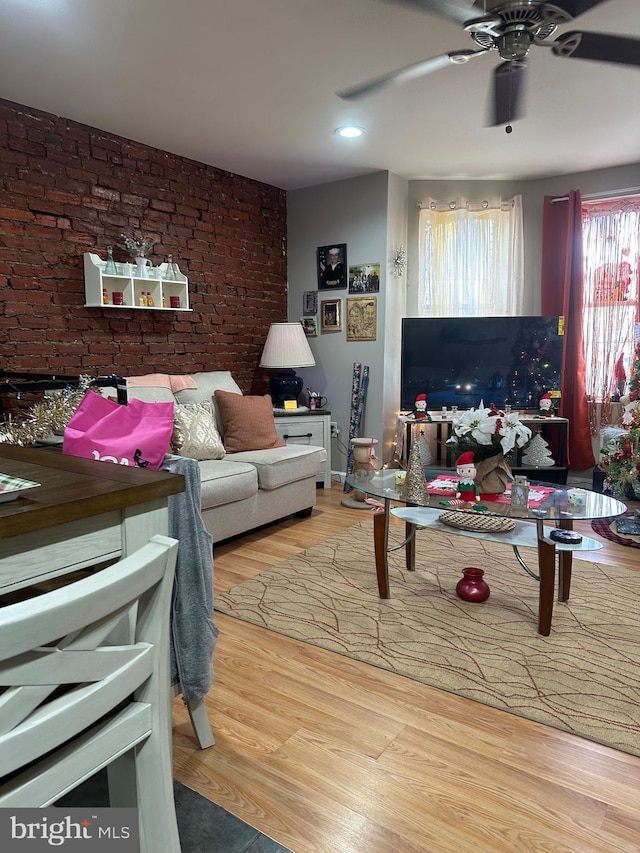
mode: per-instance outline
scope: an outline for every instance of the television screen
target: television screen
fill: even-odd
[[[402,328],[401,374],[401,410],[413,410],[416,396],[426,392],[428,409],[432,410],[455,405],[460,409],[476,408],[482,400],[487,408],[492,402],[500,409],[506,404],[525,409],[537,408],[539,399],[544,392],[556,390],[560,392],[563,344],[562,317],[504,317],[404,318]]]

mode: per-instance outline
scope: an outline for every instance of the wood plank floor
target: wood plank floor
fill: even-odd
[[[615,853],[637,853],[640,849],[640,759],[441,691],[216,613],[220,634],[215,659],[216,680],[206,700],[217,743],[209,750],[199,751],[181,700],[173,701],[175,777],[297,853]],[[342,487],[321,490],[311,519],[290,520],[215,548],[216,590],[224,591],[360,520],[365,512],[341,507]],[[639,550],[608,543],[592,559],[640,570]]]

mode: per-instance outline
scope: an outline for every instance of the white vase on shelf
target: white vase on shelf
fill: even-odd
[[[141,256],[135,258],[136,264],[136,268],[135,277],[140,278],[147,279],[148,277],[147,267],[150,263],[149,259]]]

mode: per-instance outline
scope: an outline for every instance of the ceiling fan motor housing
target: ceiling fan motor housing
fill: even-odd
[[[504,60],[520,60],[525,59],[533,42],[545,40],[557,30],[557,16],[545,14],[547,7],[534,0],[487,0],[476,5],[486,6],[486,16],[468,22],[465,27],[475,42],[485,49],[496,49]]]

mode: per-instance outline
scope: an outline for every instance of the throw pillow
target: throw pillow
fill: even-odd
[[[176,404],[174,408],[174,429],[172,439],[172,447],[175,452],[184,457],[200,460],[222,459],[226,453],[215,423],[209,403],[198,403],[196,404]]]
[[[287,443],[279,438],[276,431],[271,397],[267,395],[261,396],[248,396],[216,389],[215,398],[221,416],[225,450],[230,453],[243,451],[260,450],[283,446]]]

